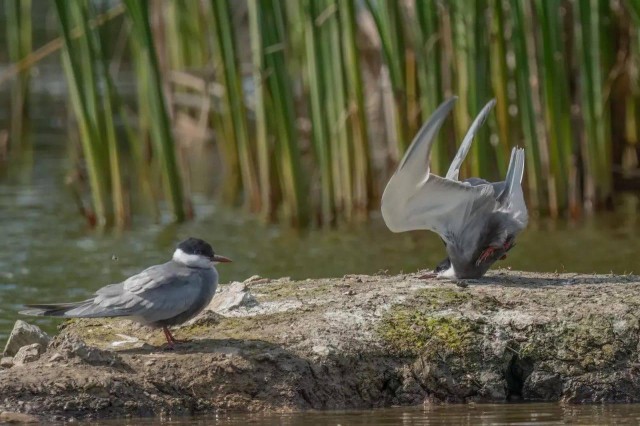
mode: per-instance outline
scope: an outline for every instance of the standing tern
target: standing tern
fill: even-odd
[[[438,131],[458,98],[454,97],[441,104],[419,131],[387,185],[382,197],[381,210],[385,223],[392,232],[428,229],[438,234],[445,244],[448,257],[439,264],[431,276],[458,278],[481,278],[496,260],[504,258],[509,250],[514,247],[516,237],[527,225],[528,215],[521,186],[524,169],[524,149],[513,147],[505,181],[492,183],[480,178],[473,177],[462,181],[458,179],[459,170],[470,148],[473,138],[495,104],[495,100],[491,100],[474,120],[444,178],[430,173],[429,162],[431,149]]]
[[[80,302],[24,305],[27,309],[19,313],[26,315],[74,318],[124,317],[142,324],[156,328],[162,328],[170,349],[177,342],[168,327],[181,324],[196,316],[209,304],[215,293],[218,282],[218,273],[213,265],[220,262],[232,262],[229,258],[215,254],[210,244],[200,239],[190,238],[178,244],[171,260],[163,264],[152,266],[120,283],[108,285],[98,290],[92,298]]]

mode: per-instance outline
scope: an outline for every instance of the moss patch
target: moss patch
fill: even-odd
[[[584,371],[594,371],[607,367],[613,367],[618,363],[625,360],[636,351],[638,335],[640,331],[638,320],[631,316],[627,319],[629,326],[623,335],[617,335],[613,325],[615,321],[621,319],[595,315],[589,315],[579,320],[558,322],[542,325],[530,333],[531,339],[521,350],[522,356],[544,361],[561,360],[573,360],[572,364]]]
[[[427,288],[417,292],[415,296],[415,303],[426,309],[433,310],[440,310],[460,306],[471,301],[472,297],[467,291],[448,288]]]
[[[498,300],[492,296],[473,294],[467,290],[447,287],[435,287],[423,289],[417,292],[414,300],[411,304],[419,308],[434,311],[459,308],[467,305],[471,309],[481,312],[494,311],[504,305]]]
[[[472,343],[475,326],[471,321],[465,319],[446,316],[437,316],[425,311],[417,311],[406,308],[394,308],[383,319],[378,327],[378,331],[382,338],[393,350],[403,354],[417,355],[423,353],[427,349],[431,350],[458,353],[464,352],[466,347]]]

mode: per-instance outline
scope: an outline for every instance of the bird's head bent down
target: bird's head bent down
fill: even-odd
[[[481,278],[497,260],[504,259],[508,251],[515,246],[515,238],[520,230],[520,223],[511,216],[500,211],[496,211],[488,214],[479,214],[466,225],[461,233],[448,235],[444,238],[448,259],[440,263],[434,272],[440,277],[471,278]]]

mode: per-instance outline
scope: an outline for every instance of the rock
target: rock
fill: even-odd
[[[243,306],[252,306],[257,304],[256,300],[253,296],[245,283],[235,282],[225,287],[218,293],[217,293],[209,305],[206,309],[220,314],[224,314]]]
[[[120,356],[116,353],[108,350],[104,350],[94,347],[88,346],[81,340],[77,338],[69,336],[65,336],[60,340],[53,343],[52,346],[61,354],[63,358],[70,359],[76,358],[87,364],[96,365],[123,366],[124,364]]]
[[[316,345],[312,347],[312,351],[318,355],[322,356],[326,356],[325,357],[329,355],[333,352],[333,348],[323,345]]]
[[[528,400],[547,401],[553,401],[558,400],[562,392],[562,382],[560,376],[557,374],[540,371],[534,371],[529,375],[524,384],[523,389],[523,397]]]
[[[195,326],[213,326],[220,323],[224,316],[217,313],[208,309],[203,311],[203,312],[193,319],[184,324],[182,327]]]
[[[38,423],[41,421],[39,417],[33,415],[22,413],[6,411],[2,411],[0,414],[0,423],[6,423],[10,424],[21,423]]]
[[[2,357],[0,360],[0,368],[5,368],[3,369],[11,368],[14,364],[13,357]]]
[[[271,279],[267,278],[263,278],[258,275],[254,275],[249,278],[243,281],[244,284],[262,284],[271,282]]]
[[[21,347],[18,352],[13,359],[13,365],[20,366],[32,362],[37,361],[45,350],[41,344],[37,343],[33,343],[33,344]]]
[[[14,356],[21,347],[35,343],[39,343],[45,348],[46,348],[51,339],[51,338],[36,325],[29,324],[21,320],[17,320],[6,344],[4,351],[4,356]]]
[[[121,347],[125,346],[132,347],[140,347],[142,346],[142,342],[137,338],[132,336],[130,336],[123,334],[116,334],[116,336],[122,338],[122,340],[119,340],[111,342],[111,346],[114,347]]]
[[[39,413],[43,422],[68,420],[72,415],[80,421],[111,417],[214,413],[218,410],[260,411],[359,408],[446,402],[566,401],[571,402],[640,402],[640,320],[635,314],[640,303],[640,276],[544,274],[501,270],[491,272],[461,289],[453,282],[418,280],[414,274],[363,277],[364,286],[349,280],[356,295],[347,295],[343,279],[317,279],[292,282],[277,280],[250,288],[261,304],[251,309],[242,306],[248,285],[241,283],[221,287],[225,308],[241,305],[224,316],[210,310],[176,331],[176,339],[190,339],[189,343],[177,343],[173,351],[164,351],[162,333],[122,319],[88,319],[68,321],[39,361],[0,371],[0,410]],[[110,350],[119,333],[156,346]]]

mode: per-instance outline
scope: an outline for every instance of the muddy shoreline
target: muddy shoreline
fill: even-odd
[[[31,414],[43,420],[81,419],[169,414],[194,414],[228,410],[244,411],[366,408],[444,402],[560,401],[573,402],[640,402],[640,276],[529,273],[497,269],[482,279],[461,282],[417,279],[420,274],[363,276],[299,281],[253,278],[246,282],[223,286],[209,310],[188,324],[174,329],[177,339],[191,339],[170,352],[162,349],[163,333],[137,326],[126,320],[73,320],[63,324],[58,335],[38,355],[11,366],[7,360],[0,372],[0,411]]]

